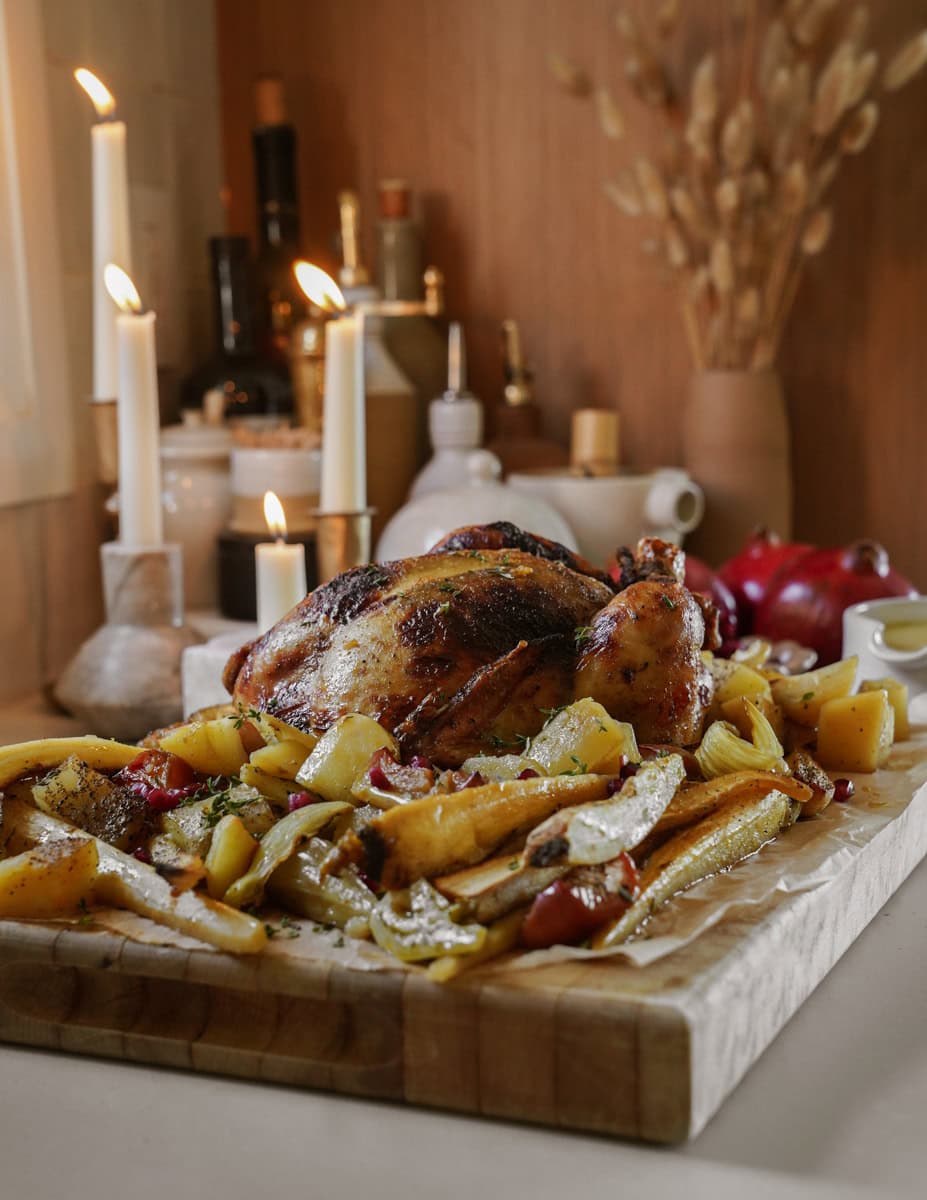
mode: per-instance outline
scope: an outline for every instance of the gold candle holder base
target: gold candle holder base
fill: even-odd
[[[100,482],[110,488],[116,486],[118,479],[118,464],[117,403],[115,399],[107,400],[90,399],[93,420],[97,455],[98,477]]]
[[[313,510],[316,523],[318,579],[320,584],[326,583],[338,575],[354,567],[368,564],[371,558],[372,518],[376,511],[373,507],[349,512],[336,513]]]

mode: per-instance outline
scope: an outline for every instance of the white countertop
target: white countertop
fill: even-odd
[[[650,1200],[665,1196],[712,1200],[924,1194],[927,1162],[927,874],[926,862],[917,869],[773,1043],[698,1140],[682,1148],[662,1149],[334,1096],[0,1046],[0,1195],[25,1200],[66,1196],[71,1200],[125,1195],[140,1200],[201,1196],[255,1200],[280,1195],[400,1200],[419,1195],[464,1200],[501,1195],[563,1200],[577,1185],[588,1196],[619,1196],[627,1185]]]

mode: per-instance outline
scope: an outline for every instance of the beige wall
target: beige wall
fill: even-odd
[[[38,690],[54,680],[80,642],[101,618],[96,546],[104,533],[87,396],[92,379],[90,151],[89,138],[92,110],[72,79],[74,66],[89,65],[111,87],[127,125],[134,270],[142,295],[159,313],[159,362],[168,380],[189,368],[209,343],[205,238],[221,229],[219,134],[213,7],[211,0],[41,0],[56,187],[57,212],[63,263],[71,398],[75,415],[76,490],[71,497],[0,509],[0,550],[4,566],[0,618],[0,701]]]

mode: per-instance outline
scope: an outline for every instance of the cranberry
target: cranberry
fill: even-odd
[[[524,780],[539,777],[539,773],[537,770],[530,768],[525,768],[515,777],[519,780]]]
[[[139,861],[146,864],[151,864],[151,857],[149,851],[143,846],[139,846],[132,852],[132,856]]]
[[[411,759],[410,766],[419,769],[429,770],[433,769],[433,762],[426,756],[416,755]]]
[[[833,799],[835,802],[842,803],[849,801],[855,795],[855,785],[853,781],[845,778],[842,778],[835,781]]]
[[[309,793],[304,791],[295,791],[288,794],[287,801],[287,810],[291,813],[316,802],[316,797]]]

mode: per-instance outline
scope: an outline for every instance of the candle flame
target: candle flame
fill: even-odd
[[[104,280],[106,288],[113,300],[123,312],[131,312],[140,313],[142,309],[141,300],[133,282],[126,272],[115,264],[109,262],[104,269]]]
[[[112,116],[115,110],[115,98],[109,90],[96,75],[86,68],[81,67],[74,71],[74,78],[87,94],[93,103],[98,117],[105,118]]]
[[[317,266],[304,260],[299,260],[294,263],[293,270],[298,283],[306,298],[312,303],[326,311],[345,311],[346,302],[343,294],[334,280],[323,270]]]
[[[287,533],[286,519],[283,507],[277,495],[271,490],[264,493],[263,503],[264,517],[270,531],[278,542],[285,540]]]

